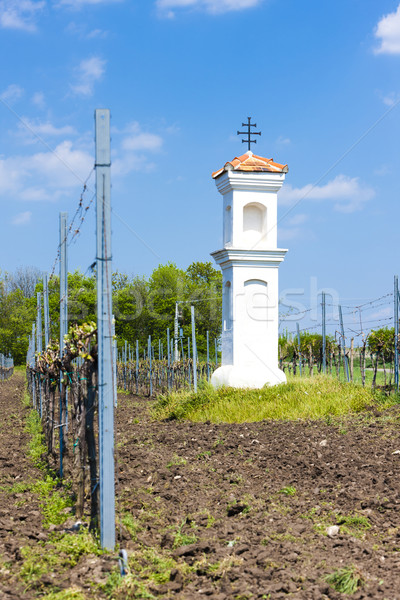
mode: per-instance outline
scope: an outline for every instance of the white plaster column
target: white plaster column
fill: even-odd
[[[283,183],[288,167],[249,153],[226,164],[223,169],[213,174],[217,187],[223,198],[223,249],[211,253],[223,273],[222,346],[222,365],[214,373],[211,380],[214,386],[226,385],[234,387],[259,388],[266,384],[274,385],[286,381],[285,375],[278,367],[278,332],[279,314],[278,269],[285,256],[287,250],[277,248],[277,194]]]

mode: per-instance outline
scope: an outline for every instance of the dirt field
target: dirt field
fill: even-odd
[[[366,416],[335,422],[265,422],[237,425],[217,425],[151,421],[148,416],[149,400],[120,394],[117,415],[117,482],[118,512],[122,524],[117,528],[121,546],[129,552],[131,574],[108,592],[110,598],[174,598],[188,600],[207,597],[217,600],[272,599],[290,598],[307,600],[346,597],[329,586],[323,578],[339,569],[351,568],[360,585],[351,598],[400,600],[400,411],[397,407],[380,414],[374,411]],[[27,590],[17,576],[18,566],[22,564],[21,548],[48,540],[49,532],[42,526],[37,498],[28,492],[11,496],[2,490],[0,494],[0,552],[3,564],[0,573],[0,598],[32,598],[49,592],[55,580],[61,588],[74,584],[84,591],[86,598],[106,598],[105,588],[90,586],[90,582],[102,584],[115,563],[110,557],[84,557],[74,569],[45,575],[34,587]],[[0,384],[0,443],[1,485],[40,476],[25,457],[28,439],[23,430],[25,409],[21,406],[22,376],[16,375],[11,381]]]

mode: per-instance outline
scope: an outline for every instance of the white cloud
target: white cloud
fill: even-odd
[[[237,11],[255,7],[261,4],[263,0],[156,0],[156,5],[161,15],[168,18],[174,18],[174,9],[189,8],[197,8],[202,9],[211,14],[220,14],[232,11]]]
[[[0,27],[6,29],[17,29],[31,32],[36,30],[36,15],[43,10],[46,4],[45,1],[31,0],[0,0]]]
[[[396,92],[391,92],[385,96],[382,96],[382,100],[385,106],[392,107],[395,105],[400,102],[400,94]]]
[[[140,171],[149,172],[153,171],[156,166],[154,162],[150,161],[147,155],[149,153],[155,153],[161,150],[164,141],[161,135],[142,130],[141,125],[135,121],[129,123],[121,129],[117,129],[114,125],[111,130],[113,137],[116,141],[120,139],[119,152],[115,151],[112,162],[113,168],[113,173],[117,175],[125,175],[132,171]]]
[[[78,67],[76,69],[76,78],[77,82],[75,85],[71,86],[74,93],[83,96],[91,96],[93,93],[95,83],[99,81],[104,74],[105,70],[106,61],[97,56],[96,56],[82,60]]]
[[[66,6],[73,9],[80,9],[85,6],[90,5],[95,5],[108,4],[120,2],[124,0],[59,0],[58,3],[59,6]]]
[[[34,201],[53,201],[64,195],[69,194],[71,189],[81,186],[81,181],[85,179],[93,166],[93,157],[88,153],[78,148],[74,147],[70,141],[64,141],[56,147],[54,152],[39,152],[32,155],[4,157],[0,159],[0,195],[7,198],[12,197],[17,200]]]
[[[45,97],[43,93],[44,92],[36,92],[32,97],[32,103],[40,109],[44,109],[46,104],[45,101]]]
[[[127,137],[122,141],[122,149],[130,151],[159,151],[163,143],[163,139],[159,135],[150,133],[144,133],[138,133],[138,134]]]
[[[112,171],[113,175],[120,176],[124,176],[128,174],[133,171],[140,172],[152,172],[156,167],[155,163],[148,160],[147,156],[127,153],[122,156],[113,159],[112,164]]]
[[[308,216],[304,214],[296,214],[287,220],[285,224],[286,226],[282,228],[280,226],[278,229],[278,236],[280,240],[285,241],[296,239],[303,237],[307,234],[307,238],[310,239],[310,235],[302,225],[304,225],[308,219]]]
[[[281,145],[290,145],[291,143],[291,142],[290,138],[282,136],[279,136],[277,140],[277,143]]]
[[[32,212],[30,211],[24,211],[26,212],[22,212],[15,216],[13,220],[12,221],[13,224],[19,226],[28,224],[30,221],[32,216]]]
[[[108,35],[108,31],[96,28],[92,30],[88,30],[87,23],[83,22],[76,23],[74,20],[67,25],[65,29],[66,32],[72,35],[78,36],[79,38],[86,39],[105,39]]]
[[[392,171],[390,166],[386,164],[382,164],[379,168],[376,168],[373,172],[374,175],[379,176],[385,176],[391,173]]]
[[[16,101],[22,97],[24,93],[24,89],[19,86],[15,84],[11,84],[1,93],[0,98],[0,99],[5,101],[10,104],[11,104]]]
[[[279,193],[279,203],[282,205],[293,205],[304,199],[315,201],[332,201],[334,210],[342,212],[349,213],[362,209],[365,203],[374,197],[375,193],[372,188],[362,184],[357,177],[352,178],[341,174],[326,184],[321,186],[316,186],[309,184],[301,188],[294,188],[290,185],[285,185]]]
[[[74,127],[67,125],[57,127],[49,121],[43,122],[36,120],[37,121],[32,121],[25,117],[22,117],[23,122],[18,123],[18,130],[25,136],[28,134],[29,141],[31,141],[31,135],[37,135],[41,137],[46,137],[67,136],[74,135],[77,133]]]
[[[400,3],[396,11],[383,16],[377,25],[374,33],[376,38],[380,41],[380,46],[375,49],[375,54],[400,54]]]

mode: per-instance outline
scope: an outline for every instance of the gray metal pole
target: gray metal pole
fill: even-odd
[[[37,292],[37,309],[36,328],[37,348],[37,352],[41,353],[43,348],[42,347],[42,301],[41,303],[42,296],[41,292]],[[42,393],[41,376],[39,372],[38,377],[38,381],[39,403],[39,414],[42,419],[42,413],[43,409],[42,404]]]
[[[50,337],[50,329],[49,306],[49,298],[48,281],[48,277],[47,273],[43,273],[43,287],[44,309],[44,324],[45,346],[46,349],[48,345]]]
[[[118,398],[117,397],[117,351],[118,353],[117,346],[117,341],[115,333],[115,318],[113,314],[112,319],[112,333],[113,339],[112,337],[113,360],[113,382],[114,402],[114,406],[117,407]]]
[[[339,315],[341,331],[341,335],[343,342],[343,346],[344,364],[346,377],[348,382],[350,381],[349,369],[348,360],[346,353],[346,347],[345,342],[344,329],[342,313],[342,309],[340,305],[339,306]]]
[[[217,340],[215,337],[215,359],[216,367],[218,367],[218,351]]]
[[[34,369],[36,365],[35,350],[35,334],[36,326],[34,322],[32,325],[32,332],[31,336],[32,344],[32,348],[31,363],[30,365],[32,369]],[[35,374],[33,374],[32,387],[32,402],[33,408],[37,409],[36,408],[36,383]]]
[[[151,398],[153,394],[152,377],[152,354],[151,339],[151,335],[149,335],[148,340],[148,344],[149,364],[149,386],[150,396]]]
[[[167,361],[168,367],[167,372],[167,376],[168,392],[170,389],[170,364],[171,360],[170,353],[171,350],[170,345],[170,330],[171,329],[167,328]]]
[[[192,336],[192,343],[193,365],[193,378],[194,390],[197,394],[197,350],[196,341],[195,322],[195,318],[194,307],[195,306],[191,305],[191,314]]]
[[[326,373],[326,297],[325,292],[322,292],[322,370],[325,375]]]
[[[125,340],[124,347],[124,351],[123,355],[124,359],[123,358],[124,380],[124,389],[126,392],[127,386],[127,340]]]
[[[296,323],[297,329],[297,338],[298,344],[299,360],[299,364],[300,376],[302,376],[302,364],[301,349],[301,345],[300,332],[299,323]]]
[[[210,373],[209,354],[209,332],[208,329],[206,333],[207,349],[207,380],[209,383],[210,379]]]
[[[394,276],[394,331],[395,335],[394,358],[394,370],[395,386],[397,393],[399,390],[399,350],[398,346],[399,342],[399,297],[398,276]]]
[[[68,288],[67,275],[68,271],[67,256],[67,222],[68,214],[65,212],[61,212],[60,215],[60,354],[63,355],[64,347],[64,337],[68,331]]]
[[[100,539],[102,547],[113,550],[115,546],[115,530],[114,433],[113,371],[112,348],[112,286],[111,217],[111,192],[110,173],[111,161],[110,138],[110,111],[106,109],[96,109],[95,113],[96,153],[95,165],[96,169],[96,207],[97,257],[97,316],[98,338],[98,392],[99,414],[99,465],[100,487]]]
[[[136,394],[138,394],[139,387],[139,342],[140,341],[136,340]]]
[[[190,337],[188,337],[188,379],[189,387],[191,387],[191,374],[190,361],[191,357],[190,342]]]
[[[179,327],[178,320],[178,314],[179,316],[178,307],[178,302],[176,302],[175,304],[175,308],[174,329],[174,362],[178,362],[179,358],[178,345],[178,325]]]
[[[68,288],[67,275],[68,271],[67,254],[67,222],[68,214],[62,211],[60,214],[60,303],[60,357],[63,356],[65,344],[64,337],[68,331]],[[60,477],[63,478],[63,445],[64,431],[62,397],[61,391],[62,387],[61,380],[64,374],[60,373],[60,394],[59,427],[59,443],[60,465]],[[67,413],[64,418],[67,419]]]

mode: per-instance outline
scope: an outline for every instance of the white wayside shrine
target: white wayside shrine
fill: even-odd
[[[278,269],[285,256],[287,250],[277,248],[277,194],[283,183],[288,169],[287,165],[278,164],[271,159],[262,158],[249,152],[225,164],[223,168],[213,174],[218,190],[223,195],[223,248],[211,254],[222,270],[223,278],[222,341],[222,365],[214,372],[211,382],[216,387],[223,385],[240,388],[260,388],[266,384],[273,385],[286,381],[286,376],[278,367]]]

